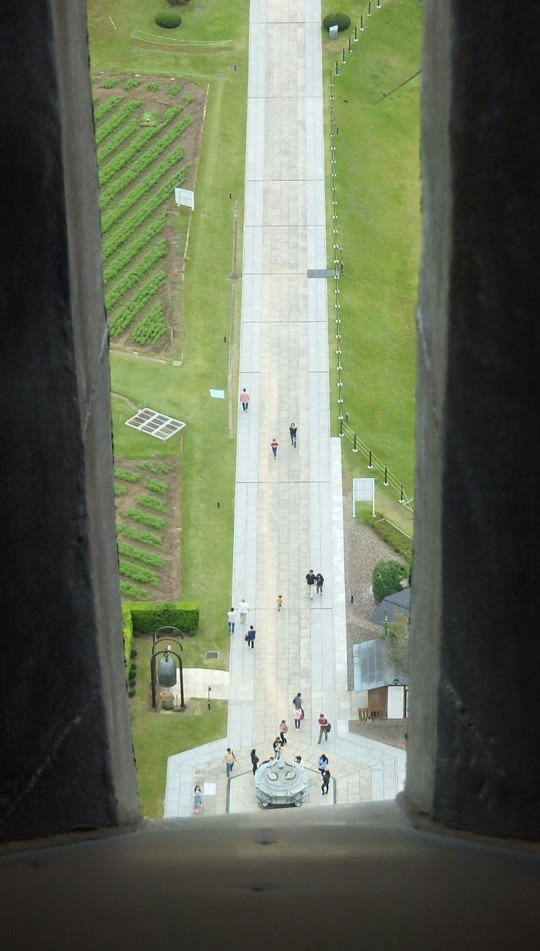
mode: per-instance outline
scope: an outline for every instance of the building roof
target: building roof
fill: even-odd
[[[397,613],[409,615],[410,607],[410,599],[411,589],[408,587],[382,599],[371,619],[371,622],[383,626],[387,623],[391,623],[395,621]]]

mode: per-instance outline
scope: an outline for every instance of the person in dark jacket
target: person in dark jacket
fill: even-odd
[[[329,790],[330,771],[327,768],[322,775],[323,780],[321,788],[322,792],[322,795],[328,794]]]
[[[252,764],[253,774],[256,772],[259,761],[259,759],[256,754],[256,750],[252,748],[251,753],[251,760]]]

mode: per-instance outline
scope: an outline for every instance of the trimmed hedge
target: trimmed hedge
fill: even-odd
[[[153,633],[162,626],[173,626],[177,628],[183,633],[192,636],[196,633],[199,625],[199,604],[194,602],[155,603],[150,602],[134,602],[127,605],[129,609],[134,631],[138,634],[146,634]]]
[[[166,29],[173,29],[179,27],[181,23],[181,15],[173,11],[160,11],[155,16],[155,23],[159,26]]]
[[[338,13],[331,13],[324,17],[323,22],[323,27],[328,30],[329,30],[331,26],[338,26],[338,32],[341,32],[349,28],[352,19],[346,14]]]
[[[131,605],[122,602],[122,623],[124,647],[124,652],[126,671],[126,681],[128,678],[130,665],[133,635],[133,623],[131,613]]]

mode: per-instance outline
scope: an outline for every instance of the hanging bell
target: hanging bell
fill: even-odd
[[[160,659],[158,665],[158,684],[162,687],[173,687],[176,683],[176,665],[174,659],[169,653],[165,653]]]

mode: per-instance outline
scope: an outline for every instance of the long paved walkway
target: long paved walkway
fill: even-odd
[[[250,7],[249,64],[239,386],[251,394],[247,413],[238,405],[236,482],[232,602],[236,607],[244,597],[250,609],[246,626],[253,624],[257,632],[254,651],[246,647],[240,623],[232,637],[229,675],[216,688],[229,698],[228,736],[224,740],[172,757],[168,764],[165,817],[189,815],[192,810],[192,787],[197,780],[205,789],[205,814],[256,809],[248,751],[255,746],[261,759],[268,757],[282,716],[289,722],[289,753],[301,753],[313,776],[308,802],[320,804],[320,779],[316,768],[319,713],[323,712],[334,726],[325,745],[333,778],[332,795],[324,803],[393,798],[404,783],[405,753],[348,733],[348,720],[358,715],[347,687],[347,663],[340,439],[330,437],[323,106],[320,0],[252,0]],[[324,595],[309,600],[304,576],[310,567],[325,577]],[[292,728],[292,697],[301,690],[306,716],[299,733]],[[221,760],[227,746],[234,748],[239,761],[228,784]],[[291,446],[288,429],[293,420],[298,428],[297,448]],[[280,443],[274,459],[270,446],[273,437]],[[283,595],[283,608],[277,612],[276,596]]]

